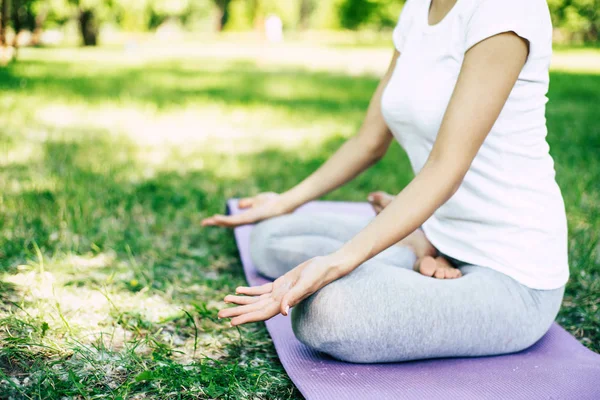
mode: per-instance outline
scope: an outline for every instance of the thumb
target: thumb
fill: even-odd
[[[245,197],[247,198],[243,198],[238,201],[238,207],[243,209],[253,207],[254,205],[255,198],[253,197]]]
[[[296,283],[284,296],[280,304],[280,312],[285,316],[289,315],[289,309],[300,303],[303,299],[307,297],[312,293],[306,285],[301,283]]]

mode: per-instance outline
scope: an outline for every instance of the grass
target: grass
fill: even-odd
[[[359,125],[389,50],[293,45],[271,48],[250,44],[239,50],[232,42],[200,47],[78,50],[70,49],[24,49],[21,62],[0,70],[0,362],[0,398],[58,399],[63,398],[300,398],[281,367],[262,323],[233,329],[215,317],[222,298],[244,281],[230,230],[199,228],[201,218],[224,209],[224,199],[268,190],[283,191],[320,165]],[[600,352],[600,126],[596,109],[600,101],[600,63],[580,62],[578,51],[561,50],[552,80],[548,113],[549,139],[569,217],[571,277],[558,321],[590,349]],[[396,144],[381,163],[349,185],[329,195],[330,199],[363,200],[370,189],[397,191],[412,179],[408,159]],[[600,60],[600,50],[585,49],[585,60]]]

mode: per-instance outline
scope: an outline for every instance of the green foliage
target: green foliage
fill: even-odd
[[[390,27],[395,25],[401,10],[401,6],[400,2],[391,0],[342,0],[339,6],[338,11],[341,26],[347,29],[357,29],[363,26],[368,25],[374,28]]]
[[[101,23],[106,22],[113,22],[125,31],[143,31],[155,29],[166,20],[171,19],[178,21],[184,26],[192,26],[199,20],[211,18],[214,10],[213,2],[209,0],[119,0],[106,1],[100,0],[45,0],[49,3],[38,0],[30,0],[35,2],[35,14],[48,13],[45,21],[46,27],[60,26],[77,17],[78,13],[83,10],[91,10]]]
[[[112,22],[127,31],[142,31],[154,29],[167,20],[173,20],[190,29],[196,29],[216,26],[215,22],[223,6],[227,13],[225,29],[238,31],[255,29],[270,14],[275,14],[280,17],[286,30],[298,29],[302,23],[302,28],[331,29],[378,29],[393,27],[397,20],[404,2],[397,0],[291,0],[287,1],[269,0],[233,0],[224,2],[211,0],[50,0],[14,0],[20,7],[25,25],[30,27],[38,14],[46,15],[45,25],[49,27],[61,25],[77,17],[79,10],[91,10],[99,23]],[[567,41],[598,41],[600,29],[600,0],[548,0],[554,26],[562,32]]]
[[[40,1],[36,1],[36,14],[45,14],[46,16],[44,23],[45,27],[52,28],[64,25],[71,19],[74,17],[74,6],[65,0],[46,0],[46,2]]]
[[[574,39],[590,41],[597,41],[600,39],[599,35],[600,31],[600,0],[548,0],[548,2],[552,17],[554,26],[563,30],[569,34]]]
[[[36,0],[13,0],[11,9],[12,17],[12,24],[14,29],[18,31],[25,29],[32,31],[36,28]]]
[[[377,6],[375,2],[371,0],[344,0],[339,7],[339,15],[341,26],[348,29],[356,29],[361,25],[370,20]]]

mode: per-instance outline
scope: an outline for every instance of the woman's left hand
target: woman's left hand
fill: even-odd
[[[229,295],[225,297],[224,302],[236,304],[238,306],[221,310],[218,314],[219,318],[231,318],[231,325],[237,325],[259,321],[265,321],[279,314],[288,315],[290,307],[294,306],[329,283],[343,276],[337,256],[333,255],[312,258],[299,265],[274,281],[261,286],[251,287],[237,287],[235,295]]]

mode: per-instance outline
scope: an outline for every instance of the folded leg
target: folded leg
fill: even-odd
[[[363,264],[350,274],[329,284],[295,307],[292,312],[293,329],[298,339],[307,345],[342,360],[361,363],[392,362],[431,358],[504,354],[525,349],[542,337],[554,320],[560,307],[564,288],[544,291],[527,288],[506,275],[484,267],[470,266],[460,267],[464,277],[454,280],[440,280],[424,276],[409,269],[399,268],[384,261],[373,259]]]
[[[367,217],[329,213],[305,213],[286,215],[261,222],[254,227],[250,238],[250,251],[253,262],[259,272],[268,277],[274,279],[284,274],[301,263],[313,257],[327,255],[337,250],[367,225],[374,217]],[[393,246],[378,255],[373,259],[384,261],[388,264],[403,268],[412,269],[417,257],[410,248],[399,246]]]

